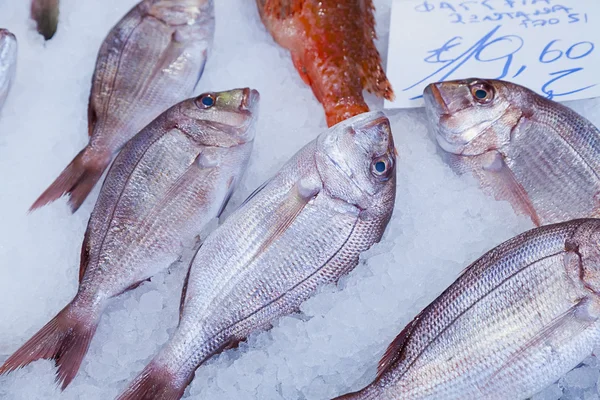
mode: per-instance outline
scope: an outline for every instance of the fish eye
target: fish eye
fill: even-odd
[[[494,96],[494,90],[492,86],[486,83],[477,83],[471,87],[471,92],[475,100],[480,103],[484,104],[488,103],[493,100]]]
[[[214,95],[210,93],[205,93],[207,94],[203,94],[197,98],[195,102],[198,107],[202,109],[207,109],[211,107],[215,104],[215,97]]]
[[[393,160],[387,156],[383,156],[373,160],[371,166],[371,171],[373,175],[377,178],[384,180],[389,179],[391,171],[393,170]]]

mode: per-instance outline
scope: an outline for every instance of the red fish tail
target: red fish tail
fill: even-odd
[[[183,396],[185,389],[193,377],[193,372],[188,376],[182,377],[169,371],[167,368],[154,359],[149,364],[116,400],[178,400]]]
[[[81,310],[74,310],[75,306],[71,302],[39,331],[0,366],[0,375],[13,371],[39,359],[54,359],[57,367],[57,380],[64,390],[74,378],[77,373],[83,358],[87,351],[91,340],[96,330],[98,321],[96,317],[91,321],[82,316]]]
[[[78,154],[59,176],[34,203],[29,210],[32,211],[60,198],[65,194],[70,194],[69,204],[73,213],[79,208],[102,175],[110,162],[110,158],[102,154],[96,153],[88,146]]]

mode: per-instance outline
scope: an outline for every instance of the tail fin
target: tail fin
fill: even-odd
[[[187,386],[193,378],[193,374],[183,380],[175,376],[157,362],[154,359],[116,400],[177,400],[181,398]]]
[[[69,204],[73,213],[79,208],[102,175],[110,162],[111,158],[98,153],[92,153],[92,150],[88,146],[79,153],[58,177],[34,203],[29,210],[32,211],[58,199],[65,194],[70,194]]]
[[[72,302],[61,311],[36,334],[12,355],[5,362],[0,368],[0,375],[13,371],[39,359],[54,359],[58,368],[57,379],[63,390],[67,387],[76,375],[83,358],[86,353],[97,326],[97,320],[89,321],[82,321],[81,314],[74,312]]]

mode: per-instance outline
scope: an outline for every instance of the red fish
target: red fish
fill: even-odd
[[[382,68],[380,56],[374,44],[376,38],[373,0],[256,0],[262,20],[276,41],[291,52],[293,62],[301,77],[312,89],[315,96],[324,107],[328,126],[332,126],[341,121],[358,114],[369,111],[363,97],[363,89],[389,100],[394,98],[393,90]]]

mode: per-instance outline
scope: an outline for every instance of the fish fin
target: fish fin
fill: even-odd
[[[301,11],[303,4],[305,0],[257,0],[258,7],[262,14],[269,17],[275,17],[279,19],[286,19]]]
[[[63,390],[67,387],[76,375],[80,367],[83,358],[87,352],[89,345],[97,327],[97,321],[82,321],[80,317],[78,319],[79,312],[74,312],[72,302],[62,310],[37,333],[4,362],[0,369],[0,375],[13,371],[39,359],[53,359],[58,369],[56,378]]]
[[[564,313],[554,319],[508,358],[490,377],[488,381],[492,380],[499,374],[521,357],[528,350],[542,343],[558,339],[561,340],[560,333],[566,334],[570,337],[576,336],[596,321],[597,319],[591,316],[587,309],[593,301],[589,298],[585,297],[579,301]]]
[[[172,65],[180,58],[185,51],[185,46],[178,38],[179,33],[175,30],[171,36],[171,40],[170,42],[163,51],[160,58],[156,64],[155,68],[152,72],[151,76],[148,80],[148,82],[152,82],[154,78],[163,72],[163,71],[172,69]],[[144,89],[148,89],[150,88],[147,84]]]
[[[69,204],[72,212],[75,213],[87,197],[102,175],[104,171],[110,163],[111,157],[107,157],[93,154],[89,147],[85,147],[71,162],[59,176],[42,194],[33,204],[29,210],[32,211],[56,200],[66,194],[70,195]]]
[[[516,211],[529,216],[536,226],[541,226],[541,221],[524,187],[519,183],[514,174],[504,161],[504,156],[496,150],[484,153],[482,160],[483,160],[482,167],[484,176],[487,174],[496,177],[491,180],[495,183],[493,192],[497,200],[507,200],[512,204]]]
[[[193,378],[194,372],[186,379],[181,380],[168,371],[166,367],[159,365],[158,361],[152,360],[144,369],[116,400],[153,400],[157,399],[164,400],[177,400],[182,397],[186,387]]]
[[[90,260],[90,245],[89,241],[91,229],[86,229],[80,255],[79,284],[82,280]]]
[[[46,41],[52,38],[56,32],[58,23],[59,11],[59,0],[33,0],[31,4],[31,17],[36,23],[38,33],[42,34]]]
[[[277,218],[270,227],[266,236],[257,253],[260,254],[276,240],[289,228],[296,218],[308,203],[312,199],[319,193],[321,187],[313,186],[309,182],[305,183],[300,180],[292,188],[288,193],[287,198],[281,202],[279,206],[273,213]]]
[[[127,292],[135,289],[142,285],[143,283],[147,282],[151,282],[151,278],[148,278],[141,280],[132,284],[116,295],[114,297],[120,296],[121,295]]]
[[[187,271],[182,290],[180,301],[179,314],[179,322],[181,322],[187,290],[189,280],[191,271],[197,252],[196,253],[190,262],[190,264]]]
[[[359,1],[363,17],[364,25],[363,30],[365,37],[363,38],[364,42],[364,51],[360,60],[354,60],[357,62],[362,62],[363,87],[369,92],[391,101],[395,96],[391,85],[382,67],[381,57],[373,41],[377,38],[375,31],[375,19],[374,14],[375,8],[372,0],[361,0]]]
[[[93,135],[97,121],[98,121],[97,113],[95,107],[92,103],[92,99],[90,94],[90,98],[88,104],[88,136],[90,137]],[[94,92],[94,88],[92,88],[91,92],[93,93]]]
[[[376,379],[386,372],[387,369],[392,366],[395,362],[401,358],[403,349],[411,335],[413,330],[420,318],[421,314],[419,314],[400,332],[387,348],[378,365]]]
[[[208,54],[208,52],[209,51],[205,50],[203,51],[203,55],[205,62],[202,63],[199,69],[199,71],[197,77],[196,82],[194,85],[194,90],[196,89],[203,74],[205,67]]]
[[[228,186],[228,190],[221,206],[217,214],[217,218],[220,218],[227,206],[234,192],[233,177],[229,179]]]
[[[242,203],[238,208],[240,208],[247,204],[247,203],[265,188],[273,179],[272,177],[264,182],[251,193]]]
[[[302,60],[298,54],[294,53],[292,53],[292,60],[295,67],[301,78],[304,82],[306,84],[310,87],[312,88],[312,83]],[[321,102],[321,99],[317,98],[318,101]]]

